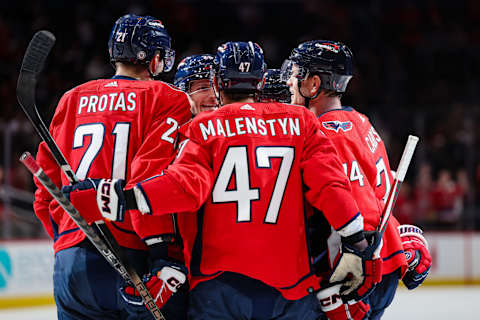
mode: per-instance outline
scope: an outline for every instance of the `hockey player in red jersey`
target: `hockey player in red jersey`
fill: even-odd
[[[162,81],[152,81],[153,77],[172,68],[174,61],[174,52],[170,46],[170,38],[161,21],[149,16],[126,15],[117,20],[110,35],[109,50],[111,61],[116,70],[114,78],[91,81],[76,87],[64,94],[59,103],[50,126],[50,132],[79,178],[94,181],[90,178],[110,177],[116,179],[125,179],[130,186],[164,169],[174,159],[177,128],[190,119],[190,106],[186,94]],[[34,207],[37,215],[54,241],[55,260],[54,279],[54,293],[60,319],[151,319],[151,314],[144,307],[126,303],[129,298],[125,293],[121,296],[119,288],[124,285],[123,280],[88,241],[85,236],[42,186],[36,181],[37,187]],[[165,260],[167,245],[173,238],[174,229],[171,216],[151,217],[137,215],[120,222],[105,222],[121,247],[125,248],[128,260],[140,275],[149,271],[164,270],[162,277],[176,271],[175,264]],[[43,142],[39,147],[37,159],[46,172],[57,185],[67,185],[68,182]],[[184,319],[186,295],[178,298],[179,307],[174,303],[162,310],[168,318]],[[147,266],[147,245],[150,250],[151,266]],[[67,194],[77,186],[63,188]],[[82,203],[77,203],[78,209],[83,212]],[[160,285],[164,281],[152,277]]]
[[[186,57],[179,64],[174,79],[174,85],[176,86],[189,95],[191,102],[191,110],[193,117],[201,112],[213,110],[217,108],[217,101],[213,89],[210,85],[210,71],[213,64],[214,56],[209,54],[199,54]]]
[[[318,118],[320,129],[333,143],[337,149],[345,172],[350,181],[353,194],[365,220],[365,229],[374,231],[379,222],[381,213],[393,180],[387,154],[384,143],[366,116],[349,107],[343,107],[340,100],[352,75],[352,53],[348,47],[338,42],[318,40],[305,42],[294,49],[282,68],[282,77],[288,84],[292,93],[292,103],[305,106],[315,113]],[[398,222],[392,217],[384,235],[381,255],[383,259],[383,281],[365,301],[370,304],[371,310],[368,319],[379,319],[393,299],[398,282],[402,277],[405,284],[410,288],[418,286],[427,275],[431,260],[423,237],[420,232],[405,232],[401,238],[397,230]],[[331,263],[335,253],[335,246],[331,247]],[[334,241],[333,236],[328,240],[331,245]],[[418,228],[407,228],[406,230],[421,230]],[[409,241],[408,236],[419,241]],[[416,246],[409,246],[412,242]]]
[[[187,134],[189,140],[174,163],[160,175],[137,184],[134,188],[122,191],[118,181],[103,180],[99,183],[110,188],[70,193],[73,202],[98,202],[89,212],[94,215],[86,219],[96,220],[100,214],[117,221],[125,218],[124,206],[136,205],[143,214],[157,215],[172,212],[197,210],[198,231],[192,246],[192,257],[189,267],[192,277],[189,312],[190,319],[316,319],[319,314],[315,297],[311,294],[320,287],[314,274],[307,244],[304,199],[323,212],[330,224],[341,235],[344,249],[337,272],[352,277],[339,279],[345,284],[345,294],[358,299],[368,294],[381,277],[381,259],[374,259],[374,252],[379,246],[379,237],[366,240],[363,230],[363,219],[350,193],[350,187],[332,144],[319,130],[319,125],[313,114],[304,108],[278,103],[254,103],[265,68],[261,47],[251,42],[228,42],[218,48],[212,75],[212,80],[221,108],[212,112],[203,113],[194,118]]]
[[[216,109],[218,105],[213,89],[210,85],[210,74],[213,66],[214,56],[210,54],[200,54],[186,57],[179,64],[174,79],[174,85],[189,95],[192,115],[194,117],[205,111],[208,112]],[[183,212],[177,215],[178,228],[183,246],[183,252],[186,265],[189,266],[191,260],[193,244],[197,233],[197,218],[195,210],[190,212]],[[189,126],[193,122],[189,121],[179,129],[179,150],[188,140],[186,136]]]
[[[368,304],[366,304],[362,301],[354,301],[344,304],[339,296],[341,285],[331,285],[325,278],[322,282],[320,290],[316,294],[319,301],[321,310],[325,313],[318,320],[327,318],[331,320],[362,320],[370,309]],[[307,237],[310,244],[310,251],[313,257],[313,265],[318,275],[322,278],[331,271],[331,265],[328,261],[328,255],[323,255],[327,250],[329,236],[331,228],[325,220],[323,216],[314,211],[307,209],[307,223],[309,227],[307,231]],[[259,102],[291,102],[291,94],[287,83],[287,79],[281,76],[281,70],[277,69],[268,69],[264,75],[263,84],[259,98]]]
[[[190,99],[192,117],[202,112],[216,109],[216,99],[213,90],[210,86],[210,70],[213,64],[214,55],[204,54],[198,55],[190,56],[182,60],[179,64],[174,79],[174,85],[186,93]],[[183,212],[173,218],[176,224],[175,237],[175,242],[169,245],[168,250],[169,256],[174,257],[184,262],[184,264],[189,265],[191,254],[192,241],[194,241],[197,229],[196,216],[196,212]],[[190,123],[190,120],[178,129],[177,137],[178,147],[181,148],[186,141],[185,133]],[[147,286],[153,293],[161,290],[160,284],[158,279],[148,279]],[[168,300],[173,293],[171,290],[163,290],[161,300]],[[140,298],[139,294],[133,287],[129,287],[125,290],[139,300]],[[158,226],[152,225],[153,229]],[[184,309],[186,313],[186,305]]]

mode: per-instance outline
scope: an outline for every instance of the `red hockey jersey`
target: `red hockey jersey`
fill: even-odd
[[[154,214],[198,210],[196,222],[191,221],[194,228],[197,223],[198,231],[194,240],[186,245],[193,247],[190,268],[193,277],[191,286],[225,271],[240,273],[263,282],[280,290],[287,299],[298,299],[308,294],[307,288],[317,289],[319,284],[313,273],[307,242],[304,206],[304,196],[314,207],[321,209],[332,226],[348,235],[363,229],[363,222],[357,206],[350,193],[350,186],[332,144],[320,131],[315,116],[303,107],[274,103],[233,103],[212,112],[198,115],[192,122],[187,133],[189,139],[174,164],[168,167],[164,175],[152,178],[137,185],[146,199],[144,211]]]
[[[337,149],[346,174],[350,181],[353,195],[364,217],[365,225],[365,230],[375,230],[379,223],[381,213],[389,193],[393,179],[385,146],[382,140],[366,116],[349,107],[343,108],[322,113],[318,118],[322,132],[329,137]],[[398,222],[395,218],[391,217],[384,235],[383,246],[381,253],[384,262],[382,270],[384,274],[390,273],[400,267],[403,273],[407,266],[400,238],[397,230]]]
[[[135,81],[131,78],[121,77],[91,81],[70,90],[61,98],[50,126],[50,132],[64,155],[79,179],[112,177],[126,179],[130,185],[160,172],[174,159],[177,128],[191,118],[190,107],[186,94],[165,83],[158,81]],[[39,182],[35,181],[38,187],[35,195],[34,210],[54,241],[55,252],[71,246],[83,240],[85,236]],[[173,223],[170,216],[152,217],[133,215],[133,221],[128,217],[122,222],[106,223],[121,246],[136,249],[146,249],[142,241],[166,233],[173,233]],[[57,186],[70,184],[52,157],[45,143],[41,143],[36,157],[39,163]]]

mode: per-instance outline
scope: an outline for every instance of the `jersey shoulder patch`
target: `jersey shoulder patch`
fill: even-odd
[[[325,129],[334,131],[338,133],[341,130],[345,132],[346,132],[352,129],[353,125],[351,121],[346,121],[333,120],[329,121],[326,121],[322,122],[322,125]]]

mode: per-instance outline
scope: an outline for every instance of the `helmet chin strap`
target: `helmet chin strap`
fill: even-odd
[[[149,74],[152,79],[155,79],[155,76],[150,69],[150,64],[147,69]]]
[[[303,80],[297,82],[298,86],[298,90],[300,94],[305,100],[305,102],[304,107],[308,109],[311,100],[317,98],[321,91],[321,88],[319,88],[319,89],[312,97],[308,97],[304,95],[303,94],[301,91],[301,84]]]
[[[150,76],[153,80],[156,80],[159,75],[163,72],[164,68],[164,64],[163,59],[159,59],[159,64],[162,64],[162,70],[160,72],[156,73],[152,72],[151,68],[152,64],[152,62],[155,58],[155,54],[154,57],[148,64],[148,68],[147,69]],[[157,67],[158,69],[158,64]],[[154,71],[156,71],[155,69]]]
[[[213,89],[217,102],[218,106],[223,106],[222,101],[218,84],[218,79],[215,74],[213,78]]]

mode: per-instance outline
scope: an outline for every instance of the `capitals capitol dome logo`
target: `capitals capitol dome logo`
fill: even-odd
[[[12,267],[10,258],[7,252],[4,248],[0,247],[0,291],[5,288],[7,287],[8,279],[9,278],[11,277],[12,273]]]

